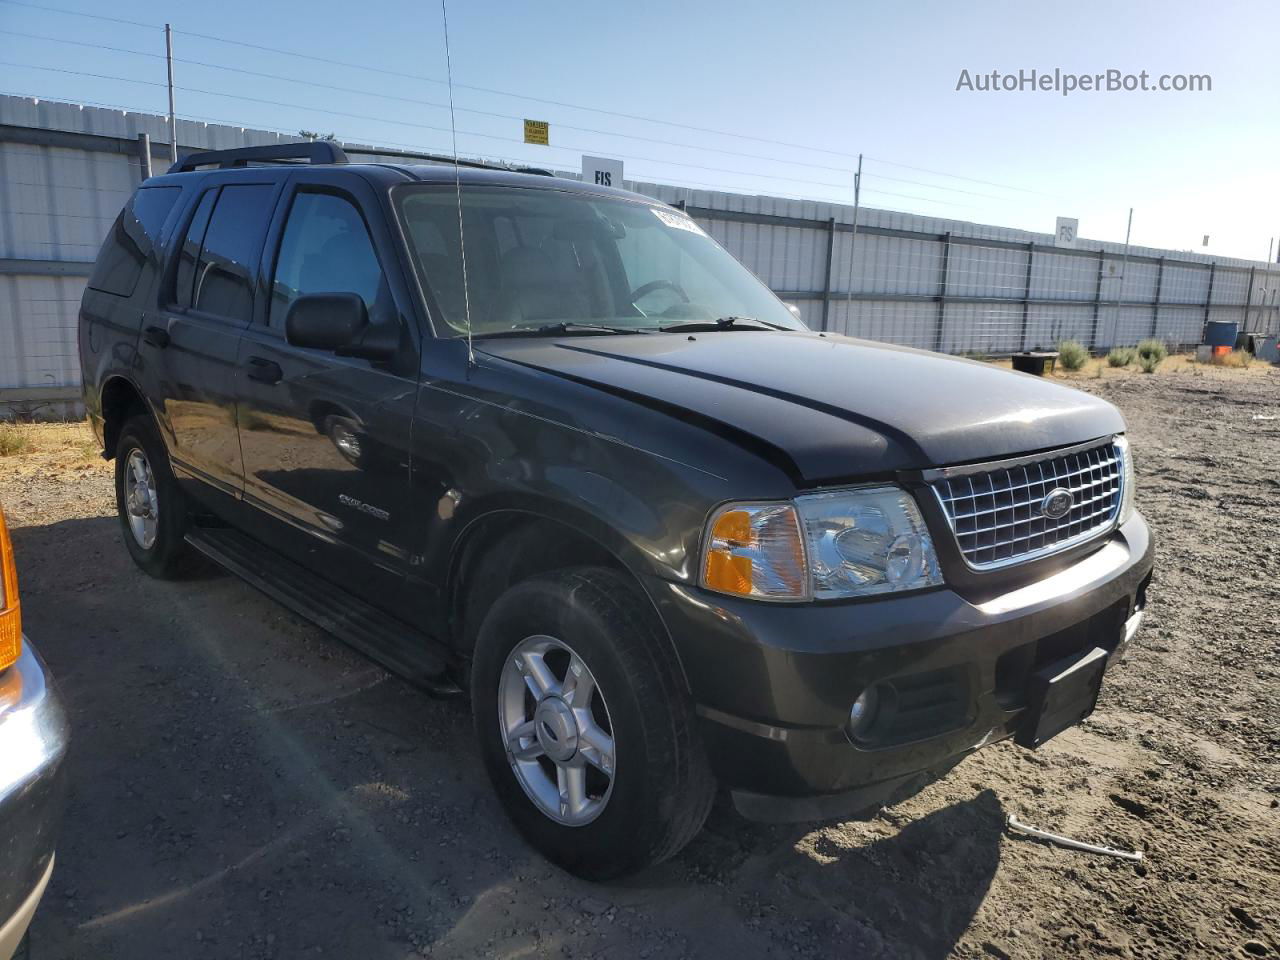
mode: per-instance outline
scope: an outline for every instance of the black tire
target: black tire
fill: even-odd
[[[184,539],[188,523],[186,501],[172,473],[165,447],[150,416],[145,414],[135,414],[128,419],[121,430],[115,454],[115,487],[117,508],[125,544],[135,563],[148,574],[159,579],[175,579],[190,573],[196,564],[196,555]],[[158,504],[154,542],[147,546],[140,542],[130,525],[126,474],[130,469],[130,459],[136,450],[141,451],[150,467]]]
[[[697,735],[693,707],[654,612],[630,581],[608,569],[583,567],[540,575],[511,586],[493,605],[479,628],[471,674],[473,713],[481,753],[496,792],[517,829],[541,854],[577,876],[598,881],[633,873],[673,856],[699,832],[714,800],[715,784]],[[567,644],[586,663],[607,703],[617,758],[611,790],[600,814],[584,825],[569,826],[552,820],[526,793],[509,760],[499,717],[499,681],[510,654],[526,637],[553,637]]]

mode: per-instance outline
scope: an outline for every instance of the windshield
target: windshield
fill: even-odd
[[[483,336],[556,324],[587,325],[636,332],[731,317],[794,330],[807,329],[775,295],[686,215],[666,206],[553,189],[462,185],[467,280],[473,336]],[[437,335],[466,335],[466,314],[456,191],[451,184],[408,188],[397,192],[399,211],[420,276],[435,302]]]

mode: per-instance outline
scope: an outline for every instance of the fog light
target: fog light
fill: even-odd
[[[864,732],[873,723],[878,703],[878,697],[875,687],[868,687],[857,698],[851,708],[849,722],[849,731],[851,736],[856,736]]]

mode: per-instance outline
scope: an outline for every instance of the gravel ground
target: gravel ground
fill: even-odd
[[[32,959],[358,957],[812,957],[1276,956],[1280,948],[1280,640],[1276,609],[1280,546],[1275,530],[1280,504],[1280,370],[1199,370],[1171,363],[1166,373],[1079,378],[1077,385],[1117,402],[1128,417],[1138,456],[1139,502],[1158,534],[1159,560],[1148,625],[1123,664],[1110,675],[1095,717],[1033,754],[1006,743],[981,751],[925,792],[868,822],[780,827],[750,825],[720,803],[702,835],[677,859],[626,883],[596,887],[566,876],[534,855],[511,830],[486,786],[463,703],[431,701],[230,577],[215,574],[179,584],[150,581],[128,562],[112,507],[109,469],[84,457],[84,427],[35,427],[40,453],[0,458],[0,483],[20,560],[26,628],[57,676],[74,725],[70,798],[54,879],[32,930]],[[1047,846],[1003,833],[1006,814],[1082,838],[1148,853],[1139,865]]]

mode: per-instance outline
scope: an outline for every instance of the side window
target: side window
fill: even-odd
[[[353,203],[343,197],[328,193],[300,191],[294,199],[282,238],[272,288],[269,323],[273,329],[283,330],[289,305],[300,295],[319,293],[355,293],[362,297],[371,316],[376,316],[378,303],[384,289],[383,274],[373,245],[362,217]]]
[[[155,255],[162,227],[169,213],[181,192],[180,187],[153,187],[139,189],[125,206],[116,220],[102,247],[88,285],[97,290],[123,297],[131,296],[147,259]]]
[[[254,274],[266,227],[271,213],[270,202],[274,187],[267,184],[229,185],[222,187],[212,212],[196,264],[191,300],[192,309],[247,325],[252,315]]]
[[[173,302],[177,307],[188,308],[192,306],[192,295],[197,264],[212,210],[218,194],[218,188],[213,188],[203,194],[188,227],[179,255],[175,279]]]

